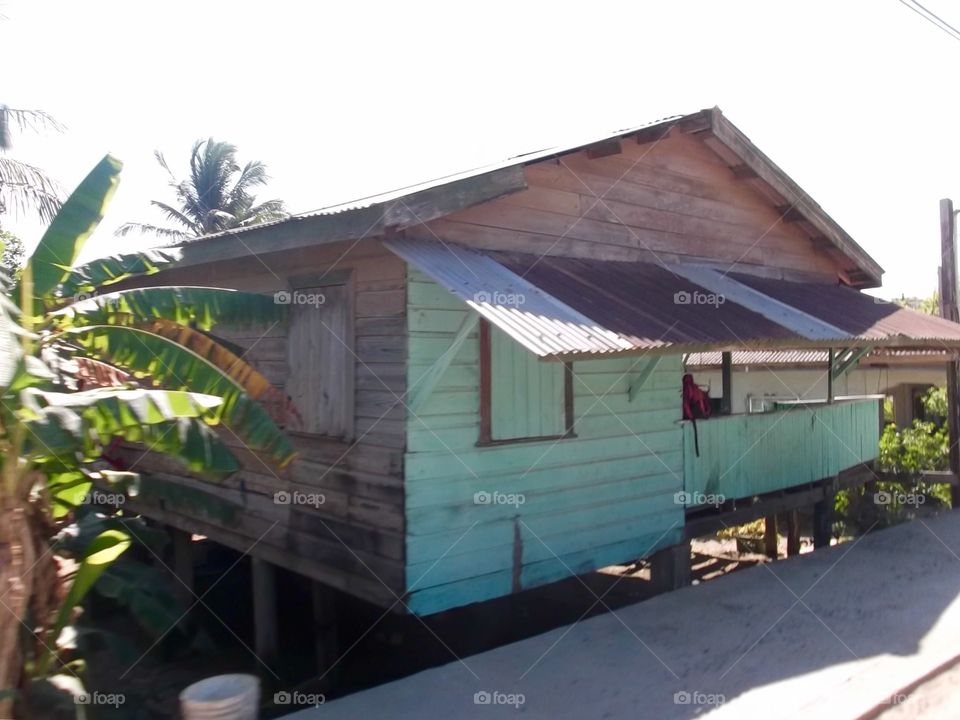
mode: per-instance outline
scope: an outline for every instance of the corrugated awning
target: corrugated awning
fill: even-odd
[[[734,366],[757,367],[775,366],[780,367],[822,367],[828,360],[828,351],[821,349],[808,349],[804,350],[781,350],[759,351],[748,350],[733,352],[731,360]],[[935,367],[949,361],[951,354],[950,349],[902,349],[882,348],[870,352],[861,359],[860,366],[896,364],[901,366],[919,365]],[[720,368],[722,364],[722,353],[717,351],[687,354],[685,362],[687,367],[708,368]]]
[[[530,351],[545,359],[569,359],[620,354],[668,353],[845,347],[879,347],[960,349],[960,324],[912,311],[846,287],[760,278],[741,274],[728,274],[700,266],[609,261],[480,251],[431,240],[402,238],[386,242],[390,249],[458,297]]]

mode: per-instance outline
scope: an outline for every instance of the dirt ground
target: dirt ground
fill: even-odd
[[[266,698],[278,690],[323,691],[329,700],[553,630],[578,621],[655,597],[646,563],[612,567],[485,603],[439,614],[424,620],[392,614],[380,619],[382,609],[343,597],[340,608],[340,646],[347,648],[356,644],[338,665],[335,676],[318,683],[309,635],[301,630],[309,621],[309,588],[295,575],[280,573],[282,657],[268,668],[253,658],[249,603],[238,602],[249,590],[249,565],[224,548],[209,546],[198,554],[205,559],[199,568],[197,592],[202,595],[211,585],[215,589],[189,615],[216,649],[213,653],[184,652],[188,639],[173,633],[151,649],[152,639],[137,632],[127,617],[108,608],[97,613],[97,625],[134,641],[139,652],[120,654],[108,649],[90,658],[90,687],[105,692],[123,692],[128,698],[127,708],[102,708],[96,715],[107,720],[176,718],[178,693],[190,683],[219,673],[252,672],[262,676]],[[694,583],[707,582],[768,560],[761,555],[738,553],[735,540],[707,539],[693,542],[692,570]]]

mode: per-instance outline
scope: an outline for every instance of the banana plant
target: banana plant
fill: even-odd
[[[65,605],[56,608],[55,573],[47,572],[51,536],[89,492],[94,481],[110,482],[112,473],[95,467],[105,448],[119,441],[139,443],[151,451],[175,457],[191,470],[215,478],[237,471],[240,463],[220,435],[225,431],[280,468],[295,456],[289,440],[264,407],[284,397],[263,376],[209,332],[218,324],[283,323],[286,307],[275,303],[272,297],[208,287],[138,287],[111,291],[111,285],[136,275],[149,275],[178,260],[176,248],[113,256],[77,266],[84,243],[98,225],[119,181],[121,162],[106,155],[64,203],[27,262],[16,286],[4,278],[0,304],[0,582],[7,611],[0,613],[0,717],[10,717],[10,691],[25,685],[24,669],[45,674],[57,670],[56,639],[73,610],[109,563],[127,548],[131,540],[115,529],[93,539],[65,593]],[[20,642],[27,626],[35,642]]]

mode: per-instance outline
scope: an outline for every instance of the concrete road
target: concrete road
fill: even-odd
[[[368,690],[289,716],[293,720],[368,718],[569,718],[682,720],[707,716],[713,720],[759,718],[832,718],[851,720],[867,714],[876,717],[877,706],[960,653],[960,511],[905,524],[838,546],[744,571],[672,593]],[[956,707],[955,686],[944,680],[931,690],[939,707]],[[908,711],[908,698],[898,698],[899,711]]]

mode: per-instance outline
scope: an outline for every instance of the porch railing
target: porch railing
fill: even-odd
[[[881,397],[871,397],[839,400],[833,403],[799,403],[779,406],[777,410],[765,413],[725,416],[697,421],[699,456],[696,452],[692,422],[684,422],[684,487],[688,506],[709,504],[767,493],[816,481],[876,458],[879,450]]]

